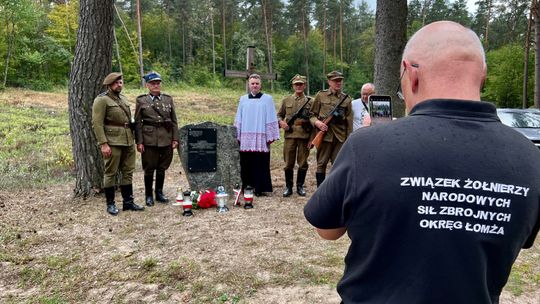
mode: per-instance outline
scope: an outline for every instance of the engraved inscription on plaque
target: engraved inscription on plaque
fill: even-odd
[[[190,128],[188,131],[188,167],[190,172],[215,172],[217,167],[216,151],[217,139],[217,134],[216,129],[210,128]]]

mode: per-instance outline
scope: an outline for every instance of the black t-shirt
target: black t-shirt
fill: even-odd
[[[414,107],[409,116],[388,124],[365,128],[353,133],[344,145],[328,177],[311,198],[304,209],[305,217],[313,226],[323,229],[346,227],[351,243],[345,262],[345,271],[337,289],[344,303],[475,303],[496,303],[520,249],[532,246],[540,225],[540,151],[524,136],[500,123],[493,105],[489,103],[453,100],[427,100]]]

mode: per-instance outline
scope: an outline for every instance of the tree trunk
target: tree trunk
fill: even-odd
[[[211,28],[211,34],[212,54],[212,61],[213,73],[215,76],[216,72],[216,69],[215,42],[214,26],[213,9],[212,3],[210,1],[210,8]]]
[[[89,0],[80,0],[79,25],[73,63],[70,74],[70,84],[68,94],[70,133],[72,140],[72,148],[76,174],[76,182],[74,192],[75,196],[87,197],[94,190],[101,188],[103,176],[103,160],[91,126],[91,117],[93,100],[99,93],[102,87],[103,78],[111,71],[111,66],[113,39],[113,28],[114,12],[113,1]]]
[[[340,0],[339,20],[340,24],[340,59],[341,67],[340,71],[343,72],[344,63],[343,60],[343,0]]]
[[[323,34],[322,32],[323,38],[323,65],[323,75],[325,78],[326,74],[326,68],[327,48],[327,41],[326,28],[327,24],[326,5],[327,1],[323,1],[323,8],[324,12],[323,21]],[[323,80],[323,84],[322,86],[323,90],[325,89],[326,85],[326,81]]]
[[[534,101],[534,107],[540,109],[540,24],[538,7],[538,3],[536,0],[532,0],[534,4],[532,9],[535,23],[534,22],[535,28],[535,80]]]
[[[305,19],[307,15],[306,12],[306,7],[304,6],[302,14],[302,25],[304,45],[304,56],[305,70],[307,81],[307,95],[310,95],[310,88],[309,81],[310,79],[309,74],[309,63],[308,50],[307,43],[308,35],[306,25],[306,21]]]
[[[144,88],[145,84],[143,76],[144,76],[143,58],[142,43],[142,26],[140,0],[137,0],[137,27],[138,41],[139,47],[138,45],[139,53],[139,69],[141,80],[141,88]]]
[[[488,49],[488,43],[489,25],[491,17],[492,6],[492,2],[491,0],[487,2],[489,3],[488,4],[486,20],[485,34],[484,41],[484,48],[486,52]]]
[[[337,31],[337,20],[334,19],[333,32],[333,55],[334,59],[333,70],[337,70]]]
[[[267,1],[269,0],[261,0],[261,4],[263,12],[264,29],[265,33],[266,43],[267,48],[268,64],[269,73],[271,74],[273,73],[272,64],[273,66],[272,60],[273,62],[272,55],[272,32],[271,34],[272,21],[269,17],[270,14],[267,5]],[[270,88],[272,92],[273,90],[273,82],[274,81],[270,80]]]
[[[225,0],[222,0],[221,20],[222,22],[222,33],[223,55],[223,61],[224,71],[227,70],[227,56],[226,37],[226,31],[225,4]]]
[[[407,0],[377,0],[376,17],[375,52],[374,80],[378,94],[392,96],[393,117],[400,117],[404,115],[404,106],[403,102],[397,100],[396,91],[399,81],[399,72],[402,54],[406,39]]]
[[[4,88],[7,84],[7,79],[11,54],[14,42],[14,36],[15,26],[13,18],[13,13],[12,11],[11,16],[11,17],[7,23],[6,32],[8,32],[8,48],[6,56],[4,75],[3,84]],[[9,26],[11,22],[11,30],[9,30]]]
[[[533,12],[534,0],[533,0],[531,4],[531,11],[530,9],[525,41],[525,45],[524,66],[523,84],[522,103],[522,108],[528,108],[528,71],[529,65],[530,41],[530,34],[532,26],[533,18]]]
[[[116,32],[114,27],[113,27],[114,45],[115,45],[116,55],[118,63],[120,73],[124,74],[123,73],[123,71],[121,62],[120,51],[118,42]]]

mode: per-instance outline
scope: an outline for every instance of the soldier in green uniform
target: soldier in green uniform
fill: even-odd
[[[309,149],[307,146],[312,129],[309,119],[309,110],[311,106],[312,98],[304,95],[304,90],[307,82],[306,77],[297,74],[291,80],[294,92],[294,94],[288,96],[283,99],[278,115],[279,127],[285,130],[285,140],[283,150],[285,165],[284,170],[285,174],[286,188],[283,194],[283,198],[292,195],[293,179],[295,162],[298,162],[297,180],[296,184],[297,188],[297,194],[301,196],[305,196],[304,184],[308,166]],[[288,123],[293,116],[295,118],[290,127]]]
[[[156,201],[163,203],[167,203],[168,199],[163,192],[165,172],[170,166],[173,156],[174,149],[178,147],[178,127],[173,100],[171,96],[161,92],[161,76],[155,72],[151,72],[144,76],[149,93],[138,96],[136,100],[136,113],[135,117],[137,150],[141,153],[142,165],[144,172],[145,193],[147,206],[153,206],[154,202],[152,190],[154,171],[156,172],[155,185],[155,193]]]
[[[107,91],[99,95],[94,101],[92,111],[92,121],[93,129],[104,159],[104,191],[106,196],[107,212],[112,215],[118,215],[118,210],[115,205],[115,185],[118,172],[121,173],[120,187],[123,200],[123,210],[143,210],[145,208],[134,203],[133,194],[132,178],[135,165],[135,150],[134,139],[132,129],[132,122],[131,113],[127,98],[121,94],[123,86],[122,74],[118,73],[111,73],[104,79],[103,84],[107,87]]]
[[[320,91],[315,96],[310,112],[310,120],[313,126],[319,130],[327,132],[316,154],[317,161],[316,178],[318,187],[324,181],[326,174],[326,168],[329,161],[333,163],[341,147],[353,129],[353,114],[351,104],[352,99],[348,96],[334,113],[333,118],[327,126],[323,121],[330,113],[346,94],[342,92],[343,78],[343,74],[337,71],[331,71],[327,76],[329,89]]]

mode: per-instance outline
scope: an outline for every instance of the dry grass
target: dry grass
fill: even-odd
[[[350,241],[345,237],[335,243],[321,240],[303,217],[302,209],[308,198],[294,197],[286,199],[279,197],[284,185],[279,149],[274,148],[275,156],[272,161],[274,192],[271,197],[261,197],[256,200],[254,209],[231,208],[230,212],[223,214],[210,210],[197,210],[192,218],[182,217],[180,207],[159,204],[142,212],[121,212],[117,217],[107,216],[103,197],[93,197],[85,200],[72,198],[73,181],[24,191],[0,190],[0,303],[340,303],[334,288],[343,270],[343,259]],[[540,303],[540,239],[533,249],[522,251],[500,303]],[[178,108],[190,106],[202,111],[218,111],[221,115],[229,117],[233,111],[236,95],[228,91],[216,98],[216,93],[193,91],[172,92]],[[19,105],[43,107],[65,111],[67,107],[67,99],[64,93],[42,93],[14,90],[0,92],[0,100]],[[188,186],[179,161],[176,157],[167,175],[165,191],[170,197],[174,197],[176,186]],[[135,195],[140,203],[144,193],[140,161],[135,176]],[[313,169],[309,171],[307,189],[310,194],[315,190]],[[127,91],[132,100],[139,92]]]

